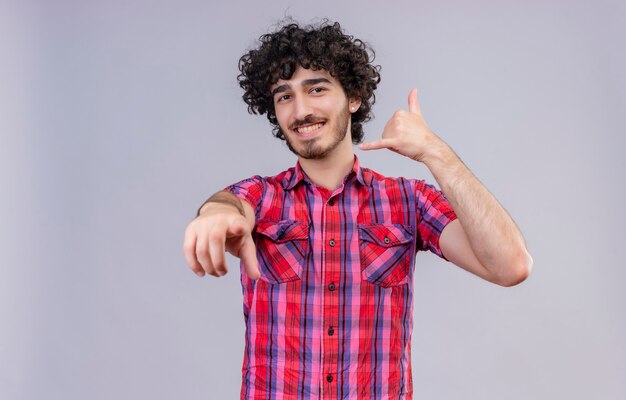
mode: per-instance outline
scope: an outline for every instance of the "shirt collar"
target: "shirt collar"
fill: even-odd
[[[299,182],[303,181],[310,184],[312,183],[306,174],[302,169],[299,160],[295,167],[289,169],[283,180],[282,184],[284,189],[289,190],[293,189]],[[355,175],[357,180],[361,185],[370,185],[372,178],[371,170],[361,168],[359,162],[358,157],[354,154],[354,161],[352,169],[344,179],[344,184]]]

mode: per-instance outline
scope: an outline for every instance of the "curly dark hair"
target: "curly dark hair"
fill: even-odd
[[[273,135],[285,141],[284,135],[280,128],[275,114],[274,101],[270,91],[271,86],[280,79],[289,80],[299,66],[307,69],[324,70],[339,81],[348,98],[359,98],[361,102],[360,108],[352,114],[351,130],[353,143],[360,143],[364,136],[362,124],[372,118],[371,109],[375,101],[374,91],[380,81],[380,66],[372,64],[375,55],[373,50],[364,42],[343,33],[339,23],[333,23],[325,20],[316,26],[310,25],[302,28],[296,23],[288,23],[275,32],[263,35],[259,39],[261,44],[257,49],[251,50],[240,58],[238,81],[244,92],[242,97],[248,106],[248,112],[252,114],[267,114],[267,118],[273,126]]]

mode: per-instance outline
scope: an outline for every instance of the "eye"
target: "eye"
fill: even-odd
[[[286,94],[276,97],[275,101],[278,102],[282,102],[286,101],[290,99],[290,95]]]
[[[319,94],[327,90],[323,87],[314,87],[309,91],[314,94]]]

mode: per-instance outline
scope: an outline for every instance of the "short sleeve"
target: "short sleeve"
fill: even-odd
[[[248,178],[228,186],[222,190],[229,191],[239,198],[248,202],[255,212],[255,215],[258,215],[261,204],[264,191],[264,187],[263,178],[259,176],[253,176],[255,177]]]
[[[446,225],[457,218],[456,214],[442,192],[433,186],[422,181],[418,181],[416,188],[416,208],[418,221],[417,225],[419,236],[417,245],[417,249],[424,251],[428,250],[445,259],[439,245],[439,239],[442,232]]]

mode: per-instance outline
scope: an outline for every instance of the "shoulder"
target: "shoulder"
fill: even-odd
[[[407,186],[412,188],[416,188],[421,185],[425,185],[425,181],[418,179],[412,178],[408,178],[401,176],[396,177],[392,176],[387,176],[380,173],[374,170],[367,168],[361,168],[364,179],[367,182],[371,182],[372,185],[385,187],[402,186]]]
[[[267,176],[255,175],[241,180],[231,184],[224,189],[232,191],[233,188],[248,188],[257,187],[264,191],[267,188],[279,187],[284,186],[285,182],[289,181],[293,175],[295,168],[290,168],[272,176]]]
[[[408,194],[415,196],[423,201],[432,201],[436,198],[441,198],[445,199],[442,192],[434,184],[422,179],[413,178],[386,176],[368,168],[362,168],[363,177],[366,182],[371,182],[372,190],[382,190],[388,193],[392,192],[396,190],[404,191]]]

